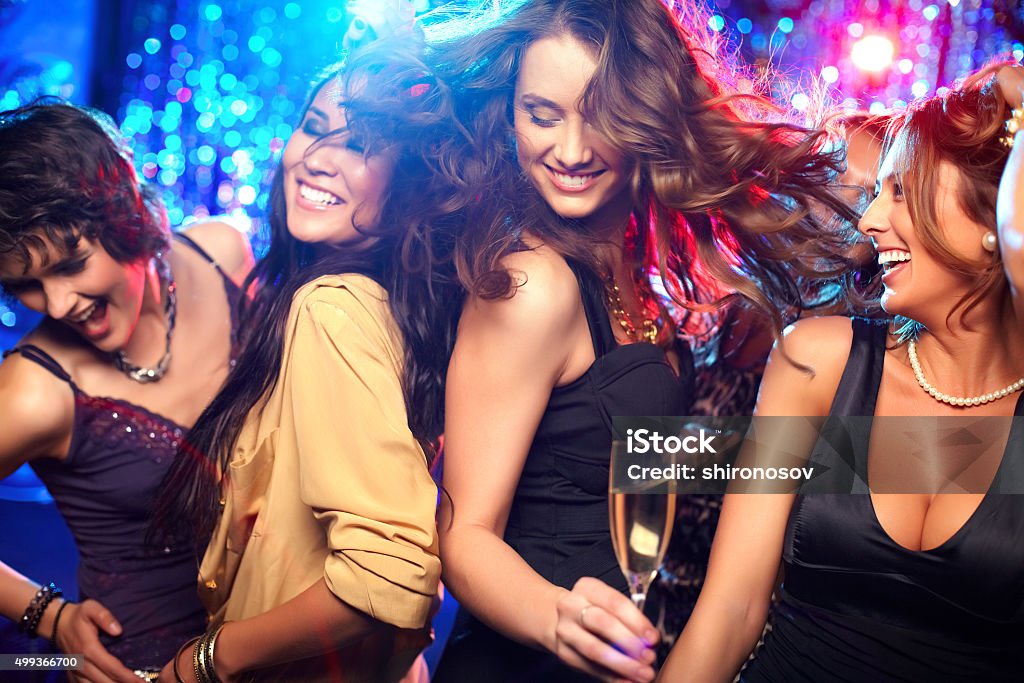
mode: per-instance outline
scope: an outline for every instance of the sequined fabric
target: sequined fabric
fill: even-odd
[[[146,534],[155,495],[186,431],[168,419],[122,400],[87,395],[72,384],[75,395],[75,430],[66,460],[36,460],[32,466],[50,491],[75,538],[81,555],[78,575],[80,599],[93,598],[110,608],[122,625],[125,634],[119,638],[104,638],[105,646],[131,668],[159,668],[169,661],[179,643],[203,630],[206,616],[195,592],[196,559],[189,541],[157,548],[146,546]]]

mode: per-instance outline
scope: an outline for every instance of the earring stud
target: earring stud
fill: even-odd
[[[985,250],[991,253],[995,253],[998,245],[998,239],[996,233],[990,230],[985,233],[982,238],[982,245]]]

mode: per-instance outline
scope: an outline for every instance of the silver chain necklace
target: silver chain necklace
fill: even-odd
[[[113,359],[117,368],[131,379],[139,383],[146,384],[159,381],[166,374],[171,358],[171,342],[177,313],[176,285],[168,263],[161,260],[161,281],[167,280],[167,297],[165,307],[167,318],[167,327],[164,353],[154,368],[148,368],[136,365],[130,362],[123,350],[113,351]]]

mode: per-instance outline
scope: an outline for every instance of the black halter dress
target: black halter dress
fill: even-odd
[[[677,375],[660,347],[647,343],[617,345],[604,303],[604,286],[600,279],[576,264],[568,262],[577,279],[595,353],[596,360],[580,378],[553,391],[534,438],[513,499],[504,539],[532,568],[551,583],[570,589],[580,577],[593,576],[626,593],[627,587],[612,548],[607,500],[613,416],[688,416],[694,396],[694,368],[689,346],[680,339],[676,345],[681,372]],[[433,681],[441,683],[464,682],[567,682],[593,679],[562,664],[554,655],[532,649],[508,639],[481,623],[462,609]]]

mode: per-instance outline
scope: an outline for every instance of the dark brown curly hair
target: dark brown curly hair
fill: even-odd
[[[12,110],[0,112],[0,254],[14,256],[27,266],[32,251],[46,255],[45,242],[65,252],[72,251],[81,237],[97,240],[116,261],[127,263],[149,258],[168,246],[170,235],[166,215],[154,189],[139,180],[133,168],[130,151],[111,119],[101,112],[49,98]]]

